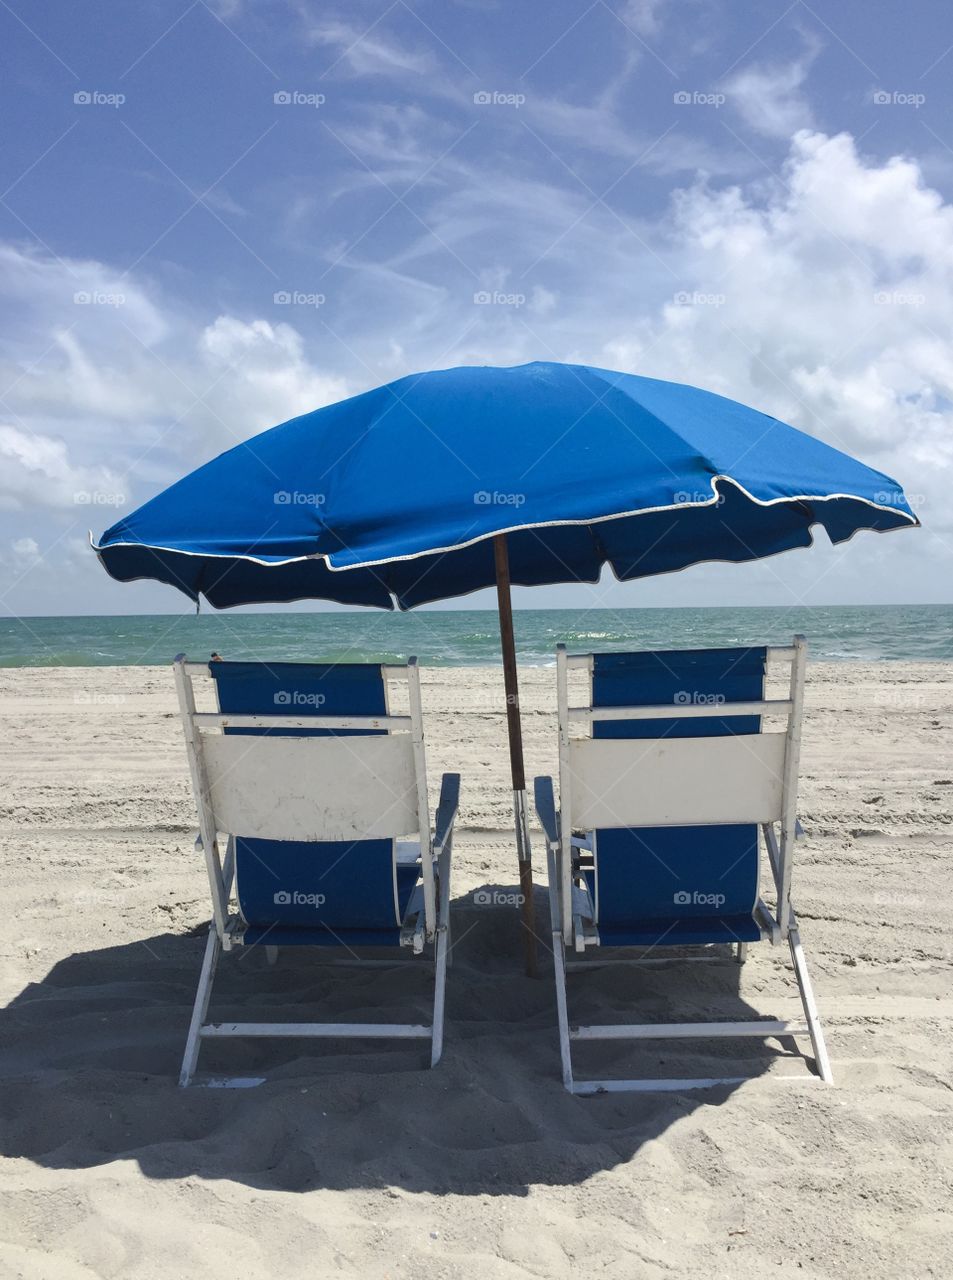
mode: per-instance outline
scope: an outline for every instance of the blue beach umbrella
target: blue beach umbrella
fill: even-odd
[[[596,583],[606,563],[622,581],[672,571],[705,561],[748,561],[812,543],[816,524],[837,544],[864,528],[881,532],[919,524],[896,481],[775,418],[695,387],[584,366],[539,362],[517,367],[465,367],[413,375],[281,424],[231,449],[188,475],[111,527],[94,546],[108,574],[122,581],[151,578],[173,585],[197,602],[202,595],[215,607],[316,598],[352,605],[409,608],[496,584],[500,610],[519,862],[527,923],[531,925],[531,883],[510,584]]]

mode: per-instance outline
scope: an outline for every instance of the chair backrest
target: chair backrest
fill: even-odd
[[[175,667],[204,842],[222,832],[235,837],[238,889],[245,919],[263,924],[268,917],[290,925],[314,919],[313,911],[295,911],[296,899],[332,898],[321,919],[327,927],[393,925],[400,908],[395,861],[395,839],[419,833],[422,853],[431,852],[418,672],[414,659],[405,668],[361,664],[231,663],[190,664],[182,660]],[[407,681],[410,714],[397,716],[388,713],[386,678]],[[219,709],[207,714],[196,710],[193,680],[213,680]],[[329,895],[297,891],[308,875],[337,890]],[[284,886],[289,866],[305,869],[295,871],[294,892]],[[425,871],[425,899],[431,899],[429,867]]]
[[[766,652],[762,649],[647,652],[592,655],[591,680],[592,735],[571,742],[569,775],[574,821],[588,828],[679,826],[776,819],[780,810],[780,770],[776,768],[784,750],[784,735],[761,734],[758,715],[672,716],[672,710],[688,707],[716,710],[726,704],[763,699]],[[661,718],[631,719],[625,711],[628,706],[643,712],[651,706],[662,706],[670,713]],[[609,711],[626,719],[599,719],[600,713]],[[645,743],[635,750],[627,743],[634,738]]]
[[[209,802],[219,832],[265,839],[312,842],[397,837],[416,833],[421,826],[412,743],[408,736],[360,737],[345,744],[339,739],[257,735],[251,743],[245,738],[201,734],[200,741]]]
[[[781,823],[793,840],[798,741],[803,680],[803,640],[797,637],[793,648],[679,651],[557,656],[560,734],[560,805],[563,830],[594,830],[600,854],[612,855],[620,872],[613,881],[610,911],[615,922],[638,910],[642,918],[701,916],[713,901],[730,913],[754,908],[758,879],[757,824]],[[791,659],[792,682],[790,698],[767,703],[764,697],[765,667],[769,657]],[[590,673],[591,694],[586,707],[568,707],[568,669],[581,666]],[[571,863],[563,850],[563,931],[571,928],[570,899]],[[761,731],[761,715],[780,712],[787,720],[783,731]],[[687,895],[685,886],[703,883],[717,873],[719,891]],[[694,832],[677,833],[686,827],[711,827],[711,837],[702,842]],[[570,727],[582,724],[584,736],[572,737]]]

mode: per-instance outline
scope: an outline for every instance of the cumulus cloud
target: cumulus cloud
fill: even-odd
[[[37,508],[74,510],[78,506],[122,506],[126,500],[120,475],[106,467],[87,467],[76,465],[71,458],[65,441],[0,423],[0,510],[31,510]]]
[[[342,378],[321,372],[307,356],[301,336],[291,324],[231,316],[199,317],[178,299],[168,300],[149,282],[120,276],[103,263],[53,259],[9,245],[0,247],[0,286],[7,301],[0,370],[6,390],[2,404],[24,432],[38,439],[50,438],[77,456],[76,464],[55,463],[63,475],[69,465],[88,466],[107,458],[112,472],[134,468],[146,452],[155,460],[156,449],[194,463],[282,419],[340,398],[348,392]],[[53,445],[47,445],[45,455],[52,465]]]
[[[31,537],[22,537],[14,540],[10,545],[8,559],[13,566],[25,568],[31,566],[40,559],[40,549],[36,540]]]
[[[148,279],[124,276],[106,264],[88,260],[60,259],[9,244],[0,246],[0,287],[6,302],[0,322],[0,548],[0,601],[14,583],[21,610],[82,608],[102,577],[81,536],[90,528],[98,533],[173,479],[235,443],[278,422],[345,396],[350,389],[342,377],[320,371],[308,356],[303,339],[291,323],[223,314],[198,315],[180,299],[170,299]],[[49,598],[54,574],[62,577],[62,594]],[[69,606],[69,591],[79,593]]]
[[[133,505],[234,441],[281,420],[411,370],[460,363],[514,363],[526,359],[576,360],[701,385],[775,414],[899,478],[925,522],[924,533],[857,541],[825,580],[835,600],[859,570],[884,597],[936,597],[936,583],[953,568],[953,355],[947,337],[953,324],[953,207],[928,186],[916,161],[901,156],[879,162],[861,154],[851,136],[796,132],[779,179],[727,185],[708,174],[680,190],[659,218],[629,223],[575,191],[500,173],[492,184],[466,169],[421,211],[430,226],[462,257],[472,240],[505,222],[514,239],[486,249],[477,279],[442,257],[439,287],[423,276],[424,248],[405,244],[388,263],[350,264],[348,315],[334,324],[355,353],[350,380],[302,336],[312,318],[287,307],[240,316],[171,299],[146,278],[120,281],[106,265],[57,261],[8,247],[0,255],[12,305],[0,345],[6,395],[0,434],[0,546],[25,537],[45,546],[48,516],[104,529],[119,512],[69,510],[74,492],[122,491]],[[769,580],[810,585],[826,562],[822,551],[762,569]],[[87,290],[124,289],[128,308],[72,302],[77,278]],[[499,306],[473,305],[477,289],[508,295]],[[669,580],[665,599],[683,588]]]
[[[945,338],[953,324],[953,208],[925,185],[916,163],[899,157],[882,164],[863,160],[849,135],[830,136],[806,131],[796,135],[782,179],[770,192],[712,188],[703,181],[678,195],[669,252],[683,276],[682,290],[628,334],[606,345],[606,362],[646,374],[697,383],[772,412],[901,479],[937,542],[930,552],[951,559],[945,539],[953,518],[946,496],[953,481],[953,352]],[[923,541],[911,554],[924,555]]]
[[[347,396],[347,385],[344,379],[319,373],[306,358],[302,337],[290,324],[256,320],[249,323],[224,314],[202,330],[199,341],[200,353],[209,375],[215,379],[215,415],[234,423],[242,423],[251,419],[263,425],[270,425]]]

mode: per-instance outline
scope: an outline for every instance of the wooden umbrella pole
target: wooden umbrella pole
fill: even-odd
[[[521,901],[520,908],[524,934],[525,972],[530,978],[537,975],[537,949],[532,870],[518,685],[518,678],[510,585],[509,562],[506,534],[499,534],[494,537],[495,567],[506,700],[507,722],[512,780]]]

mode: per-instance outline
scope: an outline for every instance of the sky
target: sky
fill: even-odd
[[[336,4],[294,0],[0,1],[2,136],[0,192],[0,615],[185,611],[192,605],[169,587],[110,581],[87,541],[193,467],[275,423],[417,370],[560,359],[697,384],[778,416],[899,479],[924,528],[800,551],[750,566],[706,565],[654,580],[516,591],[523,607],[951,602],[953,593],[953,12],[947,3],[795,0],[357,0]],[[454,604],[485,608],[493,601],[482,592]]]

